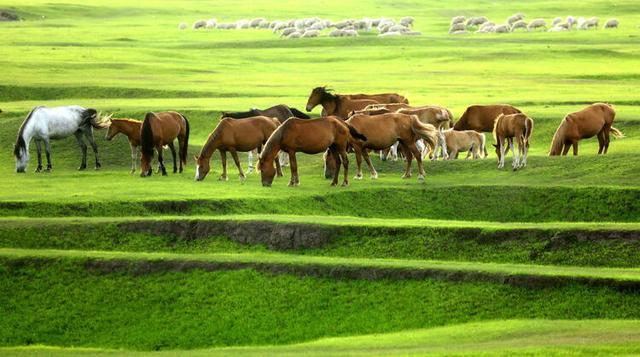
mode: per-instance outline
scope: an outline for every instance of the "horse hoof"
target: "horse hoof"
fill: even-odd
[[[221,181],[228,181],[228,177],[226,176],[220,176],[218,180]]]
[[[101,164],[100,163],[96,163],[95,168],[95,170],[99,170],[101,168]]]
[[[425,176],[423,175],[419,175],[418,178],[419,181],[423,181],[425,180]]]
[[[337,182],[332,182],[331,185],[333,187],[337,186]]]
[[[240,180],[241,182],[245,182],[246,180],[246,176],[244,175],[239,175]]]
[[[86,168],[86,166],[81,166],[77,169],[80,171],[84,171]]]
[[[288,185],[288,187],[294,187],[297,185],[293,182],[289,182]]]
[[[354,179],[357,180],[361,180],[363,179],[363,175],[361,174],[354,176]]]
[[[378,179],[378,175],[377,173],[372,175],[371,175],[370,179],[374,180]]]
[[[135,169],[134,169],[130,171],[131,176],[132,175],[135,174]]]
[[[42,166],[38,166],[35,170],[34,172],[37,173],[41,172],[43,169],[43,167]]]
[[[168,176],[167,172],[164,170],[162,172],[162,176]]]
[[[341,186],[344,187],[350,186],[348,185],[350,184],[346,181],[344,182],[343,182]]]

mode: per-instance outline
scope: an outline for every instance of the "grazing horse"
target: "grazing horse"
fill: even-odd
[[[101,167],[98,156],[98,149],[93,136],[93,128],[101,129],[107,126],[100,118],[100,116],[95,109],[73,106],[51,107],[38,106],[32,109],[20,127],[14,149],[14,155],[16,159],[16,172],[24,173],[29,160],[29,144],[32,138],[35,142],[38,156],[38,165],[35,172],[41,172],[43,168],[41,154],[43,142],[45,148],[47,163],[46,171],[52,171],[50,151],[50,139],[56,140],[61,139],[74,135],[82,152],[82,160],[79,170],[86,169],[87,146],[83,140],[83,136],[88,140],[94,152],[96,170]]]
[[[122,118],[112,118],[109,122],[109,128],[105,138],[107,141],[111,141],[117,134],[121,133],[127,137],[130,145],[131,153],[131,174],[135,173],[138,148],[140,145],[140,138],[142,122],[138,120]]]
[[[474,159],[478,159],[484,157],[485,147],[485,135],[472,130],[457,131],[452,129],[442,130],[439,133],[440,138],[438,147],[442,148],[442,155],[444,159],[448,159],[450,160],[457,159],[460,152],[467,152],[466,160],[471,156]],[[437,147],[432,153],[431,160],[437,160],[437,153],[438,149]]]
[[[346,120],[351,112],[363,109],[369,105],[379,103],[375,100],[369,99],[352,99],[347,96],[334,94],[324,87],[317,87],[312,90],[305,109],[309,112],[318,105],[323,106],[323,116],[335,116],[343,120]]]
[[[263,116],[277,118],[282,123],[292,117],[303,119],[310,119],[309,116],[295,108],[282,104],[265,109],[258,109],[254,108],[244,112],[222,112],[222,118],[227,117],[229,118],[240,119],[258,116]],[[253,172],[253,161],[254,151],[248,152],[248,172]],[[288,159],[285,153],[281,154],[279,159],[281,165],[286,165],[288,160]]]
[[[498,157],[498,168],[504,168],[505,155],[508,150],[507,143],[510,146],[513,156],[512,166],[514,171],[522,167],[526,166],[529,147],[529,139],[532,133],[534,124],[533,120],[523,113],[518,113],[509,115],[499,114],[494,123],[493,135],[496,142],[494,145],[496,153]],[[518,145],[518,152],[515,151],[513,141],[514,137]]]
[[[417,116],[398,113],[389,113],[371,116],[361,114],[352,116],[346,122],[368,138],[365,142],[354,142],[352,145],[356,155],[357,171],[355,179],[362,179],[361,163],[363,157],[370,170],[371,178],[376,179],[378,175],[370,160],[367,150],[382,150],[390,147],[399,141],[406,157],[406,167],[403,178],[411,178],[411,161],[415,156],[418,166],[418,179],[423,181],[425,173],[420,152],[416,146],[416,141],[421,139],[434,148],[437,143],[437,131],[434,126],[422,123]]]
[[[554,134],[549,154],[550,156],[565,155],[567,154],[571,146],[573,146],[573,154],[578,156],[578,141],[582,139],[589,138],[597,135],[599,143],[599,147],[598,154],[606,154],[610,141],[610,133],[619,138],[624,136],[620,131],[612,126],[615,116],[615,111],[611,105],[604,103],[597,103],[587,107],[580,111],[568,114],[562,121]]]
[[[145,115],[145,118],[142,124],[140,142],[141,140],[141,178],[152,175],[151,162],[154,155],[154,148],[158,153],[158,159],[161,172],[164,177],[167,174],[163,159],[163,146],[167,146],[171,149],[173,158],[173,172],[177,173],[176,160],[176,153],[173,142],[177,137],[179,144],[179,157],[180,165],[179,172],[182,173],[184,164],[185,166],[188,148],[189,130],[190,132],[189,123],[185,116],[176,112],[160,112],[156,113],[150,112]]]
[[[358,140],[367,141],[366,137],[349,124],[334,116],[305,120],[291,118],[275,130],[266,143],[259,160],[259,166],[263,186],[271,186],[276,172],[274,161],[279,151],[283,151],[289,154],[291,162],[291,179],[288,186],[299,186],[299,179],[297,165],[296,152],[303,152],[309,154],[317,154],[328,150],[337,167],[331,185],[335,187],[338,183],[339,169],[340,162],[344,167],[344,175],[343,186],[348,186],[348,164],[347,147],[349,143],[353,143]]]
[[[228,180],[227,174],[226,155],[227,151],[231,153],[239,172],[240,179],[244,181],[246,177],[241,167],[237,152],[245,152],[255,150],[260,151],[262,147],[280,124],[279,119],[263,116],[258,116],[237,120],[230,118],[223,118],[209,136],[199,155],[195,156],[196,166],[195,181],[203,181],[210,170],[210,158],[216,150],[220,151],[222,167],[222,173],[219,179],[224,181]],[[278,160],[276,160],[276,167],[279,176],[282,176],[280,165]]]
[[[498,115],[503,114],[505,115],[521,113],[520,110],[510,105],[500,104],[502,105],[473,105],[468,107],[457,122],[453,126],[454,130],[474,130],[480,132],[492,132],[494,127],[494,122]]]

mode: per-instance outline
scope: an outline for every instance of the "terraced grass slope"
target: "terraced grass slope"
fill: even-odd
[[[6,0],[2,6],[18,13],[26,21],[0,24],[3,55],[0,61],[0,154],[0,292],[0,355],[139,354],[280,355],[463,355],[638,354],[640,209],[639,110],[637,95],[640,13],[634,1],[587,0],[576,4],[539,0],[516,3],[504,1],[383,2],[329,0],[322,3],[254,1],[249,5],[232,2],[78,1]],[[328,83],[340,93],[397,91],[415,103],[447,105],[458,117],[467,105],[502,102],[518,106],[536,120],[528,168],[520,171],[497,170],[493,153],[487,160],[426,163],[427,182],[400,179],[403,163],[374,160],[381,179],[352,181],[349,188],[330,188],[322,173],[321,157],[300,155],[301,187],[287,188],[288,173],[270,189],[262,188],[255,173],[245,181],[218,182],[219,159],[214,156],[213,171],[205,182],[195,183],[191,164],[184,174],[144,179],[129,174],[129,147],[123,136],[107,143],[97,131],[103,170],[76,172],[80,154],[73,139],[53,142],[53,173],[15,175],[11,153],[18,127],[33,105],[80,104],[124,117],[140,118],[149,110],[179,109],[192,121],[191,153],[196,153],[222,112],[285,103],[303,110],[310,88]],[[258,17],[277,19],[317,16],[333,19],[413,15],[420,37],[382,38],[364,33],[358,38],[279,39],[268,31],[178,31],[177,24],[215,16],[222,21]],[[497,22],[520,10],[531,18],[573,15],[620,18],[621,28],[610,31],[454,36],[446,34],[451,15],[485,15]],[[583,141],[579,157],[548,158],[546,154],[552,134],[565,114],[597,101],[611,102],[618,112],[615,124],[627,137],[612,142],[608,156],[596,156],[596,139]]]

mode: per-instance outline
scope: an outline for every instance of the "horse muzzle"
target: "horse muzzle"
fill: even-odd
[[[26,172],[25,168],[18,168],[17,170],[16,168],[16,173],[24,173]]]
[[[313,108],[309,105],[307,105],[305,109],[306,109],[307,112],[311,112],[311,111]]]

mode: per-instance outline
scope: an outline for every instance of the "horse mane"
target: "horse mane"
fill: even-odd
[[[283,123],[282,125],[278,126],[268,139],[263,147],[258,160],[263,160],[268,154],[272,151],[274,146],[280,143],[286,125]]]
[[[210,147],[220,135],[221,129],[222,131],[222,126],[225,125],[225,118],[223,118],[218,124],[213,131],[208,135],[207,139],[200,152],[197,157],[202,157],[204,153],[207,153],[210,157],[209,153],[209,149]]]
[[[152,118],[156,116],[154,112],[149,112],[145,114],[145,118],[142,124],[141,133],[141,138],[140,142],[141,146],[141,152],[145,155],[153,159],[154,153],[154,142],[151,121]]]
[[[14,157],[20,158],[23,150],[26,150],[26,143],[23,136],[26,126],[29,121],[32,117],[34,113],[37,109],[42,108],[42,106],[35,106],[29,113],[21,125],[18,133],[16,143],[14,147]]]
[[[111,121],[125,122],[137,124],[143,123],[141,121],[129,118],[112,118]]]
[[[255,108],[251,108],[249,111],[239,112],[222,112],[221,114],[222,118],[227,117],[237,119],[241,119],[255,116],[260,115],[260,110],[259,110]]]
[[[550,155],[557,155],[561,154],[564,142],[563,138],[566,125],[567,121],[566,115],[565,118],[561,122],[554,134],[552,140],[551,146],[549,152]]]

